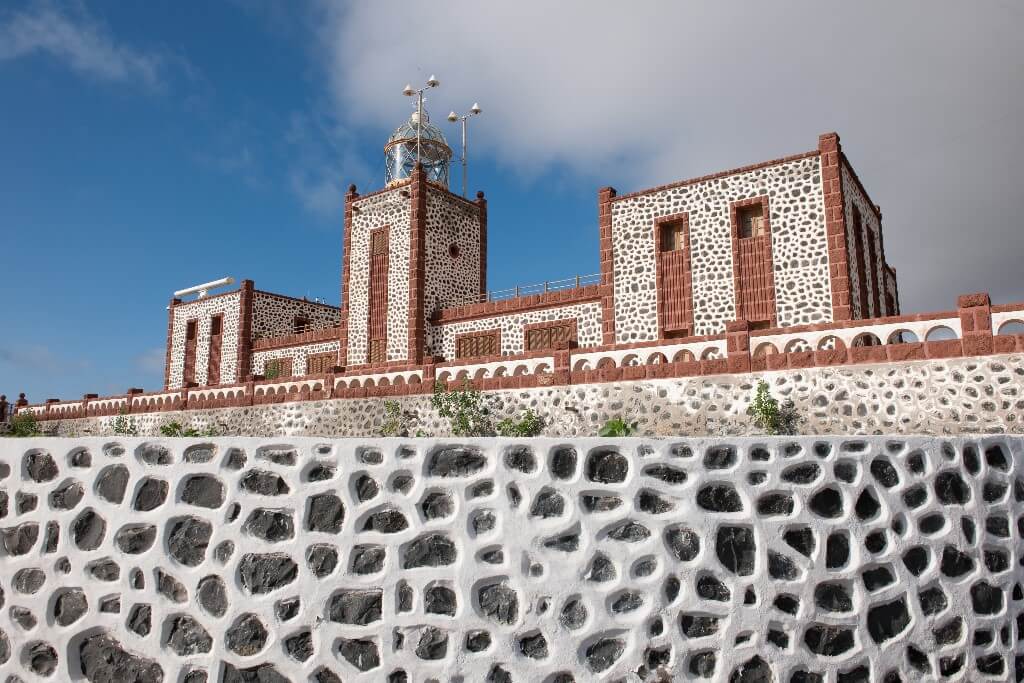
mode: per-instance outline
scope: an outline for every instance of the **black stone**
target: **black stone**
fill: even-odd
[[[704,575],[698,578],[696,585],[696,591],[698,596],[706,600],[725,602],[730,601],[731,593],[725,584],[714,577],[710,575]]]
[[[921,532],[928,535],[939,532],[946,527],[946,518],[941,514],[935,513],[926,516],[919,521],[919,528]]]
[[[173,519],[168,523],[170,531],[166,539],[169,554],[176,560],[186,566],[195,567],[203,562],[213,531],[211,523],[198,517],[187,516]]]
[[[600,483],[620,483],[625,481],[629,467],[627,459],[614,448],[602,447],[592,450],[588,455],[586,465],[586,475],[589,480]]]
[[[587,494],[581,494],[581,502],[584,509],[589,512],[600,512],[609,511],[617,508],[623,504],[621,498],[612,495],[606,496]]]
[[[241,656],[252,656],[262,650],[266,643],[268,636],[268,632],[266,628],[256,615],[251,613],[246,613],[239,617],[225,632],[225,643],[228,649]]]
[[[711,512],[719,512],[726,513],[743,511],[742,501],[736,489],[732,485],[721,483],[723,484],[712,484],[705,486],[698,491],[696,498],[697,504],[702,508]]]
[[[875,458],[870,465],[870,472],[877,482],[886,488],[891,488],[899,483],[899,476],[897,471],[893,465],[885,458]]]
[[[971,499],[971,488],[956,471],[948,470],[937,474],[934,481],[934,488],[937,499],[945,505],[965,505]]]
[[[785,613],[795,616],[799,610],[800,602],[798,598],[794,596],[786,594],[779,594],[773,602],[775,608]]]
[[[332,479],[336,473],[336,466],[332,463],[324,461],[315,461],[307,470],[305,476],[305,480],[309,482],[324,481]]]
[[[26,473],[31,480],[37,483],[44,483],[52,481],[58,476],[59,472],[58,467],[53,457],[47,452],[39,451],[26,454],[24,458],[24,468]]]
[[[490,647],[491,641],[491,635],[486,631],[471,631],[466,635],[465,644],[465,650],[476,653],[484,651]]]
[[[456,550],[455,545],[445,534],[435,533],[429,533],[416,538],[403,549],[403,558],[402,565],[404,569],[408,569],[420,567],[436,567],[454,564],[456,557]]]
[[[821,583],[816,586],[814,595],[815,603],[821,609],[832,612],[851,612],[853,609],[853,602],[849,590],[843,584],[837,583]]]
[[[338,652],[343,658],[359,670],[364,672],[377,668],[380,664],[379,650],[375,642],[371,640],[340,638]]]
[[[49,503],[51,508],[57,510],[71,510],[81,501],[84,495],[84,488],[82,484],[75,480],[68,480],[59,486],[49,494]]]
[[[169,488],[168,482],[166,480],[149,477],[144,477],[136,492],[133,504],[133,509],[137,511],[150,511],[162,505],[166,501]]]
[[[783,471],[781,475],[782,480],[788,483],[799,485],[804,485],[813,483],[820,476],[821,470],[820,466],[814,463],[803,463],[790,466]]]
[[[359,447],[356,453],[358,461],[364,464],[373,465],[383,463],[383,455],[382,451],[376,448],[368,447]]]
[[[859,466],[856,462],[849,460],[840,460],[834,465],[833,470],[835,477],[841,481],[848,483],[854,482],[858,476]]]
[[[720,619],[717,617],[706,615],[696,615],[683,613],[680,618],[680,625],[683,635],[692,639],[709,636],[714,634],[718,631]]]
[[[792,514],[794,509],[794,502],[792,496],[786,493],[772,493],[763,495],[758,499],[757,506],[757,511],[760,516],[768,517],[775,516],[787,516]]]
[[[889,585],[893,584],[896,580],[891,570],[886,566],[879,566],[862,572],[862,579],[867,589],[872,592]]]
[[[380,486],[373,478],[366,474],[358,476],[354,484],[354,487],[357,498],[361,503],[372,499],[378,495],[380,491]]]
[[[90,508],[85,510],[77,516],[72,525],[72,537],[79,550],[88,551],[97,549],[104,539],[106,528],[106,522],[96,511]],[[5,544],[6,542],[6,529],[5,531]]]
[[[340,498],[333,494],[325,493],[310,497],[307,511],[306,526],[307,530],[335,534],[340,533],[344,518],[344,507]]]
[[[487,509],[475,511],[471,517],[471,524],[475,535],[484,534],[494,529],[497,523],[497,519],[493,511]]]
[[[625,613],[633,611],[641,607],[644,602],[643,594],[637,591],[631,591],[627,590],[619,593],[613,598],[610,607],[611,612],[616,613]]]
[[[427,494],[423,499],[420,505],[425,519],[429,520],[445,518],[451,516],[454,512],[454,501],[450,493],[443,491],[435,491]]]
[[[285,495],[291,492],[283,477],[274,472],[260,469],[253,469],[245,473],[240,481],[240,485],[243,490],[260,495],[270,496]]]
[[[280,588],[291,583],[296,579],[298,568],[296,563],[285,553],[274,553],[266,554],[246,553],[240,560],[238,566],[238,577],[243,588],[250,594],[264,594]]]
[[[164,672],[157,662],[127,652],[116,639],[105,633],[97,633],[83,639],[79,646],[78,654],[82,673],[90,683],[112,683],[117,680],[134,683],[161,683],[164,679]]]
[[[567,628],[574,630],[581,628],[584,624],[588,615],[586,607],[581,600],[577,598],[573,598],[564,605],[559,618],[560,623]]]
[[[148,636],[151,630],[151,609],[150,605],[144,604],[136,604],[130,612],[127,623],[127,627],[133,632],[142,637]]]
[[[804,641],[811,652],[819,655],[833,657],[841,655],[854,647],[855,642],[853,629],[838,626],[819,624],[813,624],[805,631]]]
[[[294,522],[291,510],[256,508],[249,515],[242,527],[246,533],[267,542],[278,542],[292,539],[294,535]]]
[[[27,554],[35,544],[39,536],[39,524],[34,523],[26,523],[16,526],[0,530],[2,536],[4,548],[8,554],[17,556]],[[87,549],[95,549],[95,546]]]
[[[1001,538],[1008,538],[1010,535],[1010,526],[1009,519],[1003,515],[991,515],[986,518],[985,528],[988,533]]]
[[[948,605],[948,601],[941,588],[936,586],[922,590],[918,593],[918,597],[922,612],[926,616],[931,616],[940,613],[946,609]]]
[[[1010,559],[1005,551],[994,549],[986,549],[983,554],[985,566],[991,573],[999,573],[1008,570],[1010,565]]]
[[[394,476],[391,483],[392,489],[394,491],[406,494],[410,491],[415,481],[413,477],[405,472]]]
[[[598,551],[592,559],[589,570],[585,577],[587,580],[595,582],[604,582],[614,580],[617,575],[617,570],[615,564],[604,554]]]
[[[54,604],[54,617],[57,624],[61,626],[67,626],[72,624],[82,617],[88,610],[88,603],[84,591],[79,588],[72,588],[59,593]]]
[[[1010,460],[1001,444],[993,444],[985,449],[985,459],[988,466],[1004,472],[1008,472],[1010,467]]]
[[[732,672],[729,678],[729,683],[773,683],[774,679],[770,666],[757,655],[740,665]]]
[[[291,619],[297,616],[301,609],[301,600],[298,596],[290,598],[282,599],[275,603],[275,613],[278,619],[283,622]]]
[[[337,549],[331,545],[323,544],[314,544],[307,549],[306,557],[307,565],[314,576],[318,578],[323,578],[331,574],[337,566],[339,557]]]
[[[257,448],[256,458],[264,460],[279,465],[291,466],[295,465],[298,459],[298,451],[289,446],[274,445]]]
[[[29,595],[34,594],[40,590],[44,584],[46,579],[46,575],[42,570],[34,568],[26,568],[17,571],[14,575],[12,583],[14,590],[20,593]]]
[[[107,466],[100,472],[95,482],[96,494],[110,503],[119,504],[123,502],[130,474],[127,467],[120,464]]]
[[[40,641],[29,642],[24,648],[22,656],[23,660],[28,666],[29,670],[40,676],[47,677],[52,675],[57,667],[59,659],[56,650],[47,643]]]
[[[943,574],[952,578],[956,578],[968,573],[974,569],[974,560],[969,556],[963,553],[952,546],[946,545],[943,550],[940,566],[940,569]]]
[[[884,531],[876,531],[867,535],[865,539],[865,548],[870,552],[876,554],[883,552],[887,546],[887,540]]]
[[[491,618],[500,623],[511,625],[515,623],[518,615],[518,596],[515,590],[502,581],[483,585],[478,590],[477,595],[480,608],[484,616]]]
[[[227,662],[222,662],[222,669],[220,683],[291,683],[289,679],[280,674],[272,664],[266,663],[244,668],[237,668]],[[341,679],[336,677],[331,678],[328,676],[334,676],[327,669],[322,669],[315,675],[317,683],[341,683]]]
[[[640,510],[649,514],[663,514],[676,508],[674,503],[651,490],[647,489],[643,489],[638,493],[637,500],[637,508]]]
[[[959,642],[962,637],[964,629],[964,623],[962,617],[955,617],[931,631],[938,645],[951,645]]]
[[[650,537],[651,533],[648,528],[637,522],[630,520],[624,520],[608,530],[608,537],[614,540],[633,543],[642,541]]]
[[[878,515],[881,506],[869,488],[861,492],[855,505],[855,512],[860,520],[865,521],[873,518]]]
[[[214,509],[218,508],[223,504],[225,497],[225,488],[221,481],[213,475],[200,474],[187,477],[181,491],[182,502],[199,507]],[[245,485],[246,479],[242,479],[242,486],[248,490]],[[265,493],[262,491],[251,491],[257,493]],[[288,488],[285,484],[284,493]]]
[[[339,591],[330,598],[328,613],[331,620],[338,623],[358,625],[366,625],[380,620],[382,615],[382,591],[378,589],[353,589]]]
[[[769,550],[768,553],[768,567],[769,575],[773,578],[779,580],[793,581],[799,577],[800,573],[794,562],[788,557],[779,553]]]
[[[915,576],[920,576],[927,569],[930,559],[929,550],[924,546],[914,546],[907,550],[903,556],[903,562],[906,568]]]
[[[235,547],[234,543],[229,540],[225,540],[216,546],[214,550],[214,557],[222,564],[226,564],[233,554]]]
[[[593,672],[600,672],[609,668],[620,658],[624,651],[626,646],[625,641],[617,638],[601,638],[587,647],[585,654],[588,665]]]
[[[643,470],[644,475],[657,479],[671,485],[680,485],[687,481],[687,473],[681,469],[666,465],[657,464],[646,466]]]
[[[983,615],[991,615],[999,613],[1003,607],[1005,597],[1002,589],[997,586],[993,586],[985,581],[979,581],[972,586],[970,590],[973,609],[976,614]]]
[[[569,480],[575,475],[578,459],[577,451],[572,446],[561,446],[555,448],[551,458],[550,469],[553,476],[558,479],[563,480]]]
[[[533,503],[530,513],[532,516],[544,518],[558,517],[564,515],[565,505],[565,499],[560,493],[549,487],[544,487],[538,494]]]
[[[504,464],[510,469],[516,470],[528,474],[533,473],[537,468],[537,461],[531,448],[526,446],[517,445],[506,449],[504,456]]]
[[[297,661],[302,662],[306,662],[314,653],[314,645],[311,631],[307,630],[303,630],[296,634],[284,639],[284,646],[288,656]]]
[[[837,518],[841,516],[843,512],[843,503],[842,496],[839,490],[830,487],[822,490],[813,495],[809,502],[810,509],[817,515],[824,518]]]
[[[811,557],[816,547],[816,539],[813,530],[809,527],[800,527],[792,529],[786,531],[783,536],[784,540],[788,545],[807,557]]]
[[[169,450],[165,447],[161,445],[152,443],[145,443],[136,448],[136,455],[144,464],[156,466],[163,466],[173,464],[173,458]]]
[[[200,623],[190,616],[186,615],[179,615],[171,620],[170,629],[168,633],[166,645],[179,656],[185,656],[208,653],[212,648],[212,637]]]
[[[922,485],[919,484],[908,489],[903,493],[903,501],[909,508],[914,509],[921,506],[927,501],[928,495],[926,488]]]
[[[735,465],[738,459],[736,449],[731,446],[715,446],[707,449],[703,461],[704,468],[711,470],[728,469]]]
[[[448,634],[444,631],[435,627],[428,626],[421,632],[419,640],[415,649],[416,656],[424,660],[431,661],[443,659],[447,653],[449,639]]]
[[[450,616],[455,616],[457,605],[457,599],[454,591],[446,586],[430,586],[424,592],[424,596],[425,600],[424,605],[425,612],[432,614],[438,614]]]
[[[681,584],[678,578],[674,576],[668,576],[665,581],[663,590],[667,601],[671,603],[677,598],[681,589]]]
[[[156,588],[157,592],[175,603],[185,603],[188,599],[188,592],[184,585],[174,577],[157,567],[155,574],[156,574]],[[139,575],[141,578],[141,571]]]
[[[716,555],[724,567],[735,574],[742,576],[748,576],[753,574],[756,560],[756,544],[753,532],[749,527],[721,526],[718,530],[716,540]]]
[[[548,657],[548,647],[547,642],[542,633],[537,633],[524,636],[519,639],[519,650],[521,654],[532,659],[543,659]]]
[[[463,477],[478,473],[486,466],[486,459],[477,448],[458,446],[456,447],[447,447],[436,450],[428,456],[428,472],[429,476],[448,477]]]
[[[228,606],[228,601],[226,587],[222,579],[216,575],[211,575],[201,579],[197,587],[196,598],[201,608],[207,613],[216,617],[221,617],[226,613]]]

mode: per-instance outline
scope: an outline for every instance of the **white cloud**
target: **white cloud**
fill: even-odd
[[[1017,160],[1024,152],[1024,135],[1012,123],[1024,114],[1024,90],[1018,87],[1024,54],[1009,4],[953,2],[949,0],[778,2],[765,3],[671,2],[620,3],[607,0],[565,0],[561,2],[484,3],[461,0],[440,4],[379,2],[344,5],[322,0],[316,22],[326,87],[341,119],[375,127],[383,135],[406,116],[410,102],[399,93],[405,82],[422,83],[433,72],[443,82],[428,104],[435,120],[478,101],[485,111],[473,124],[473,145],[480,163],[497,163],[528,179],[552,168],[565,169],[599,185],[614,184],[625,191],[812,149],[819,133],[836,129],[873,198],[885,211],[887,257],[900,271],[905,309],[948,308],[958,293],[987,287],[1000,296],[1023,295],[1015,263],[1024,246],[1012,181]]]
[[[83,6],[76,4],[58,5],[42,0],[19,12],[8,12],[0,16],[0,60],[12,60],[38,53],[44,53],[66,64],[76,71],[106,81],[137,82],[154,89],[163,87],[167,70],[173,66],[191,72],[188,63],[180,57],[164,52],[139,50],[120,43],[103,23],[89,14]]]
[[[163,347],[155,347],[145,351],[134,358],[134,364],[140,370],[147,373],[152,374],[162,375],[165,369],[166,359],[166,349]]]

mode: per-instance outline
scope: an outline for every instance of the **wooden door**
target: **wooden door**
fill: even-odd
[[[737,319],[744,319],[753,323],[774,324],[776,316],[772,253],[767,201],[767,197],[744,201],[734,208],[733,218],[734,232],[734,273]]]
[[[197,320],[191,320],[187,322],[184,358],[183,383],[185,385],[195,382],[195,367],[196,355],[197,333]]]
[[[222,338],[223,315],[212,316],[211,323],[209,345],[207,383],[209,385],[216,385],[221,383],[221,360]]]
[[[370,303],[368,331],[368,361],[372,364],[382,364],[386,362],[389,254],[388,249],[388,229],[385,227],[372,230],[370,236],[370,270],[369,295]]]
[[[662,336],[687,336],[693,334],[693,309],[689,234],[687,220],[683,218],[676,220],[660,221],[656,228],[656,237],[658,250],[657,261],[658,314]]]

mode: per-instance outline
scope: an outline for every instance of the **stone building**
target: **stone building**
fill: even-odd
[[[609,187],[598,191],[600,273],[494,295],[487,290],[487,203],[482,192],[470,201],[448,190],[444,135],[426,118],[420,127],[415,115],[388,140],[388,185],[361,196],[352,185],[345,199],[341,308],[256,290],[247,279],[238,290],[188,301],[173,300],[169,309],[165,389],[240,383],[252,377],[280,378],[355,371],[365,373],[399,370],[428,363],[475,359],[479,361],[564,348],[606,348],[723,334],[729,321],[745,320],[752,331],[899,315],[899,300],[895,270],[886,263],[880,211],[868,195],[832,132],[819,137],[816,149],[787,157],[622,195]],[[416,128],[435,154],[428,168],[414,163]]]

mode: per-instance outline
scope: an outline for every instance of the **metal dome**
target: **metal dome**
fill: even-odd
[[[397,128],[390,137],[385,147],[386,180],[388,184],[410,177],[417,161],[421,162],[426,173],[428,180],[448,186],[449,178],[449,163],[452,156],[452,152],[441,130],[430,122],[426,112],[423,112],[423,123],[419,126],[419,114],[414,111],[408,120]],[[420,154],[417,154],[417,131],[418,127],[420,135]]]

